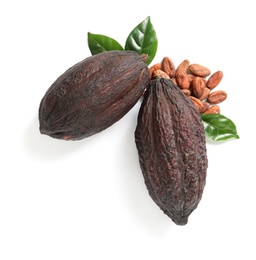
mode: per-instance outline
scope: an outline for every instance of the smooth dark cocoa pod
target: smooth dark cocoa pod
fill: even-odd
[[[150,195],[156,204],[178,225],[186,225],[189,216],[196,208],[201,199],[206,179],[206,172],[208,165],[204,128],[199,113],[189,98],[170,80],[161,78],[151,81],[144,95],[138,117],[138,121],[135,133],[135,138],[139,156],[140,165],[145,181],[145,183]]]
[[[48,135],[54,138],[69,140],[76,140],[84,138],[100,132],[113,124],[120,119],[134,106],[141,96],[149,81],[149,70],[145,62],[145,57],[139,55],[133,51],[108,51],[87,58],[76,64],[59,77],[50,87],[41,101],[39,109],[39,120],[41,133]]]

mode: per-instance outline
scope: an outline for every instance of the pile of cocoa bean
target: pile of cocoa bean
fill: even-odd
[[[171,58],[165,56],[160,63],[157,63],[150,67],[150,79],[159,78],[163,78],[170,79],[177,85],[178,85],[182,92],[190,98],[200,113],[201,114],[211,114],[220,113],[219,103],[223,102],[227,97],[227,93],[222,90],[214,90],[219,84],[223,77],[223,71],[217,71],[212,74],[210,70],[206,67],[198,64],[190,64],[188,59],[183,60],[176,68]]]

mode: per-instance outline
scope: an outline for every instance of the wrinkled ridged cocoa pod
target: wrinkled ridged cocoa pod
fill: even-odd
[[[41,133],[55,138],[69,140],[78,140],[95,134],[105,129],[113,124],[120,119],[134,106],[141,96],[147,85],[149,80],[149,70],[145,62],[143,57],[132,51],[110,51],[91,56],[76,64],[59,77],[51,86],[48,90],[40,103],[39,114],[40,129]]]
[[[204,128],[199,113],[193,104],[171,80],[163,79],[151,80],[144,97],[139,113],[137,127],[135,133],[136,144],[138,151],[140,164],[148,191],[155,203],[178,225],[186,225],[189,216],[196,208],[201,199],[205,183],[207,166],[208,166]]]

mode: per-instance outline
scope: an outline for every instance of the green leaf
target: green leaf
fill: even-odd
[[[88,33],[88,45],[92,55],[94,55],[103,52],[113,50],[123,50],[123,48],[117,41],[110,37],[104,35],[98,34],[93,34],[89,32]]]
[[[229,119],[223,115],[219,114],[201,114],[201,118],[204,124],[205,129],[205,133],[207,136],[215,141],[226,140],[232,138],[234,138],[239,139],[239,135],[237,133],[236,127],[234,123]]]
[[[157,50],[158,42],[155,30],[150,20],[150,17],[147,17],[147,18],[135,27],[130,33],[126,41],[125,46],[125,50],[131,50],[135,51],[139,54],[147,54],[149,57],[147,61],[148,66],[149,65],[155,56]]]

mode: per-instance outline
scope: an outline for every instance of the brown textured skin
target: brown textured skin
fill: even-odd
[[[204,129],[199,113],[192,103],[171,80],[163,79],[157,79],[150,82],[148,89],[145,93],[138,117],[138,122],[135,134],[136,145],[138,150],[140,164],[147,188],[151,197],[160,208],[178,225],[186,225],[189,216],[196,208],[201,199],[205,184],[207,167],[208,165]]]
[[[147,85],[149,80],[149,70],[146,64],[141,57],[136,52],[130,51],[108,51],[89,57],[78,63],[69,69],[56,80],[48,90],[40,103],[39,112],[40,131],[44,134],[48,135],[54,138],[69,140],[78,140],[95,134],[105,129],[113,124],[120,119],[134,106],[141,96]]]

